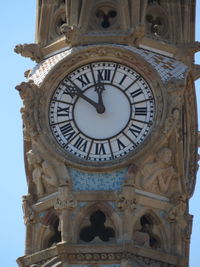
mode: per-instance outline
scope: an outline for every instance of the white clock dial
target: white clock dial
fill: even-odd
[[[127,66],[113,62],[94,62],[89,64],[82,66],[70,73],[62,80],[54,92],[51,99],[49,107],[49,118],[50,128],[59,145],[67,152],[87,161],[110,161],[122,157],[135,150],[143,142],[150,132],[155,115],[155,102],[153,93],[150,87],[146,81],[139,73]]]

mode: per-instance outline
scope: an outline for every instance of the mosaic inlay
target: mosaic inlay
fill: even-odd
[[[126,50],[132,51],[134,53],[139,55],[153,67],[159,74],[162,81],[166,82],[173,78],[180,79],[184,79],[185,73],[188,69],[186,65],[181,62],[169,57],[149,51],[145,49],[139,49],[134,47],[121,45],[111,45],[114,47],[120,47]],[[35,84],[40,85],[43,81],[46,76],[54,66],[66,57],[81,50],[82,47],[78,47],[80,48],[68,49],[50,57],[43,60],[41,63],[37,64],[30,75],[29,79],[33,79]],[[86,47],[93,47],[92,45]]]
[[[73,169],[74,168],[69,168],[69,172],[72,179],[73,186],[73,190],[76,191],[100,191],[102,190],[107,191],[116,190],[114,191],[119,191],[121,190],[127,169],[123,169],[116,171],[112,172],[96,173],[91,173]]]

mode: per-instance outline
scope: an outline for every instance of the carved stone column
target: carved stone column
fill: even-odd
[[[121,211],[123,212],[123,230],[124,234],[123,239],[127,241],[131,241],[132,239],[132,220],[133,214],[136,208],[136,197],[134,184],[132,180],[131,179],[131,174],[130,174],[133,168],[133,166],[131,166],[128,171],[127,176],[127,178],[124,184],[123,190],[121,194],[119,196],[117,202],[117,208]]]
[[[33,225],[35,222],[35,214],[32,208],[32,196],[30,195],[24,195],[22,201],[22,207],[24,215],[24,223],[26,226],[26,231],[25,250],[25,255],[28,255],[32,253],[32,248],[31,250],[32,244],[32,231]]]
[[[68,184],[64,184],[59,187],[58,192],[58,196],[55,201],[54,206],[55,209],[59,211],[60,214],[59,219],[60,217],[60,222],[61,238],[62,242],[65,242],[70,243],[71,241],[70,230],[70,221],[71,213],[76,207],[76,201],[71,193],[69,182]]]

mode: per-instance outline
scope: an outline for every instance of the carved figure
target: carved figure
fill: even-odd
[[[29,140],[31,136],[33,136],[37,135],[37,132],[36,127],[34,121],[34,100],[37,93],[38,87],[34,84],[35,83],[31,80],[27,82],[23,82],[15,87],[19,92],[20,96],[23,101],[23,106],[21,109],[22,117],[24,124],[24,134],[26,139]]]
[[[124,38],[124,40],[131,44],[133,44],[137,46],[139,46],[139,45],[141,41],[145,35],[145,25],[140,23],[140,24],[137,25],[133,28],[128,36]]]
[[[159,234],[156,229],[156,225],[154,223],[152,219],[149,215],[143,215],[137,223],[136,226],[136,230],[133,235],[133,240],[136,245],[147,247],[150,247],[154,249],[158,249],[162,246],[160,244],[159,237],[158,239]]]
[[[135,231],[133,235],[133,241],[136,245],[145,247],[149,247],[149,243],[150,237],[148,233],[142,232],[138,230],[139,231]]]
[[[74,26],[70,26],[67,24],[63,24],[60,28],[61,33],[63,33],[64,34],[66,39],[66,43],[71,44],[75,41],[78,36],[79,30],[79,28],[77,26],[73,25]]]
[[[24,221],[25,225],[29,223],[33,223],[34,221],[34,217],[35,215],[33,210],[31,206],[32,199],[31,195],[24,195],[22,201],[22,207],[24,215]]]
[[[161,148],[157,153],[155,162],[149,163],[146,164],[140,171],[143,177],[142,183],[142,187],[147,190],[149,190],[153,192],[162,193],[167,193],[172,179],[176,179],[177,177],[177,173],[176,173],[171,161],[172,153],[170,149],[168,148]]]
[[[186,212],[187,205],[186,200],[187,200],[186,195],[180,195],[179,193],[175,195],[174,200],[175,198],[175,203],[173,207],[170,210],[168,214],[168,218],[170,222],[174,222],[178,220],[178,219],[182,219],[184,216]]]
[[[35,151],[31,150],[27,153],[28,161],[32,173],[33,182],[35,183],[37,191],[37,194],[40,196],[47,192],[51,191],[49,187],[56,187],[59,185],[57,177],[53,167],[52,166],[49,161],[45,160],[42,159],[38,152],[33,152]]]
[[[38,62],[40,62],[41,61],[43,57],[40,45],[38,44],[33,43],[31,44],[22,44],[16,45],[15,49],[14,50],[17,54],[21,54],[22,56],[30,58],[35,61]]]

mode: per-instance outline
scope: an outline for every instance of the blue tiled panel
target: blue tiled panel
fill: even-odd
[[[101,264],[97,266],[101,267],[119,267],[122,265],[118,264]],[[90,267],[93,265],[69,265],[69,267]]]
[[[114,190],[119,191],[121,190],[123,182],[124,181],[127,170],[127,168],[112,172],[100,173],[91,173],[73,169],[74,168],[69,168],[69,172],[72,179],[73,186],[73,190],[76,191],[102,191],[100,190],[109,191]]]

